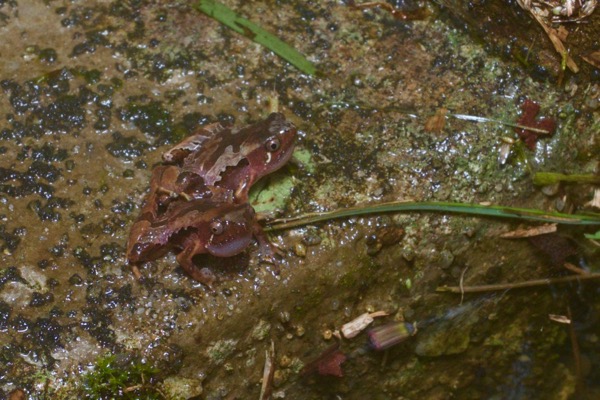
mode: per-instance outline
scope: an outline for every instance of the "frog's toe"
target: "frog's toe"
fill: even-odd
[[[213,283],[217,280],[216,276],[214,274],[210,269],[206,268],[201,268],[199,269],[194,266],[192,269],[186,268],[186,271],[191,278],[205,285],[212,290]]]
[[[212,290],[212,287],[213,283],[217,280],[215,275],[214,274],[211,270],[207,268],[203,268],[199,269],[195,268],[195,271],[197,271],[197,275],[192,277],[196,280],[206,285],[206,286]]]

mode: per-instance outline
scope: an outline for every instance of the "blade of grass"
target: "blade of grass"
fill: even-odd
[[[380,204],[354,207],[326,212],[310,213],[291,218],[277,219],[268,224],[266,230],[280,230],[314,223],[327,220],[352,217],[361,215],[394,212],[421,211],[449,213],[458,213],[503,218],[510,218],[573,225],[600,225],[600,214],[569,214],[541,211],[543,210],[498,206],[487,206],[475,204],[469,204],[445,202],[391,202]]]
[[[310,75],[314,75],[316,71],[315,66],[296,50],[278,38],[252,22],[236,14],[234,11],[217,1],[211,0],[201,0],[196,3],[194,7],[198,10],[232,29],[239,34],[243,35],[267,48],[303,72]]]
[[[600,240],[600,231],[595,232],[597,233],[591,234],[584,234],[584,236],[588,239],[596,240]]]

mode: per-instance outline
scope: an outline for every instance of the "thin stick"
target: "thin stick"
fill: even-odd
[[[475,122],[488,122],[495,123],[511,127],[530,131],[543,134],[549,135],[551,133],[547,130],[541,129],[524,125],[512,123],[500,120],[485,117],[468,115],[464,114],[447,114],[448,116],[463,120]]]
[[[462,270],[460,278],[459,285],[461,296],[460,305],[462,305],[464,298],[464,277],[469,267],[470,266],[467,266]]]
[[[471,286],[467,286],[463,287],[459,286],[443,286],[436,288],[436,292],[467,293],[478,293],[494,291],[501,291],[505,290],[543,286],[566,283],[574,281],[596,279],[600,279],[600,273],[592,273],[584,275],[575,275],[556,278],[549,278],[526,281],[514,283],[507,283],[487,285]]]

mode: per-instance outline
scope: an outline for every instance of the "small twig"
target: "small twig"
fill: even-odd
[[[464,277],[469,267],[467,266],[462,270],[459,282],[459,286],[461,293],[461,299],[459,304],[462,305],[464,298]]]
[[[561,57],[562,62],[574,73],[577,73],[579,70],[578,66],[568,53],[568,51],[559,37],[556,30],[546,25],[546,23],[535,13],[530,10],[530,13],[534,19],[538,22],[545,32],[550,40],[556,51]]]
[[[571,263],[566,262],[564,265],[565,269],[566,269],[572,272],[581,276],[582,275],[587,275],[590,273],[589,272],[583,269],[578,267],[575,265]]]
[[[387,364],[389,353],[389,349],[384,352],[380,366],[380,370],[383,371],[384,371]]]
[[[533,132],[549,135],[551,133],[547,130],[538,128],[504,121],[500,120],[493,119],[485,117],[468,115],[464,114],[446,114],[457,119],[475,122],[488,122],[495,123],[515,128],[526,130]]]
[[[380,2],[376,1],[357,4],[353,1],[349,1],[349,5],[357,9],[367,9],[379,7],[390,13],[395,19],[400,20],[416,20],[423,19],[427,16],[427,12],[425,8],[421,8],[415,11],[410,12],[397,9],[392,5],[388,3],[384,2]]]
[[[261,400],[267,400],[271,397],[272,389],[272,384],[275,368],[274,362],[275,352],[274,343],[275,342],[271,341],[271,345],[269,349],[265,351],[265,362],[263,370],[263,375],[260,395],[259,398]]]
[[[549,278],[526,281],[514,283],[507,283],[487,285],[468,286],[464,287],[456,286],[443,286],[436,288],[436,292],[465,293],[478,293],[494,291],[500,291],[512,289],[517,289],[566,283],[574,281],[596,279],[600,279],[600,273],[591,273],[584,275],[574,275],[557,278]]]
[[[139,389],[143,387],[145,385],[141,384],[138,384],[136,385],[124,388],[123,391],[125,393],[131,392]]]

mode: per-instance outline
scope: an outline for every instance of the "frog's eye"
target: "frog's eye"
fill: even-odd
[[[213,235],[219,235],[223,233],[224,229],[224,227],[221,221],[219,220],[212,220],[210,224],[210,229]]]
[[[275,138],[271,139],[269,139],[265,144],[265,148],[268,152],[272,152],[277,151],[280,147],[280,143],[279,139]]]

